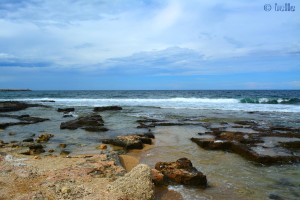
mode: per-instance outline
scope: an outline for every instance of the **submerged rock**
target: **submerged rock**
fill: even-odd
[[[173,182],[185,185],[189,185],[206,187],[207,185],[207,180],[205,175],[199,171],[194,167],[193,166],[190,160],[186,158],[181,158],[174,162],[160,162],[156,163],[155,168],[157,170],[161,172],[164,176],[165,183]]]
[[[104,122],[101,116],[96,114],[91,114],[91,115],[80,117],[74,120],[69,121],[61,123],[60,128],[63,129],[69,129],[74,130],[80,128],[85,130],[94,132],[103,131],[107,131],[108,129],[104,127]]]
[[[42,133],[44,134],[39,135],[37,139],[36,140],[37,144],[38,143],[46,142],[50,140],[50,138],[54,137],[54,135],[52,134],[46,133]]]
[[[46,121],[50,119],[45,118],[33,117],[32,117],[29,115],[19,115],[21,116],[15,115],[0,115],[0,117],[4,117],[13,119],[17,119],[17,121],[13,122],[0,123],[0,128],[3,129],[4,129],[10,126],[19,125],[26,125],[33,124]]]
[[[265,148],[252,144],[245,144],[235,141],[222,140],[208,139],[192,138],[191,140],[196,143],[203,148],[209,150],[218,150],[229,151],[237,154],[247,159],[258,163],[271,165],[269,164],[282,163],[298,162],[300,161],[300,157],[299,155],[295,155],[292,153],[287,152],[285,153],[279,153],[281,152],[276,153],[276,151],[273,151],[273,148]]]
[[[122,110],[123,108],[119,106],[105,106],[101,107],[96,107],[94,108],[94,112],[110,111]]]
[[[149,166],[143,164],[139,164],[130,171],[130,172],[119,178],[108,186],[107,188],[108,192],[112,195],[113,199],[122,199],[139,200],[143,199],[144,200],[150,200],[154,199],[154,186],[151,179],[151,170]]]

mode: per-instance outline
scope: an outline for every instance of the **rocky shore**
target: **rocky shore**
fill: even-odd
[[[155,146],[156,140],[155,129],[159,127],[192,127],[199,130],[198,134],[189,139],[203,149],[208,150],[230,152],[238,155],[254,164],[269,165],[299,163],[300,130],[294,127],[276,126],[250,120],[215,119],[205,118],[168,119],[138,118],[134,123],[135,127],[122,134],[111,134],[110,129],[117,125],[110,123],[109,118],[125,111],[121,106],[107,106],[90,108],[89,112],[78,115],[74,114],[79,108],[68,107],[58,108],[53,108],[47,104],[53,102],[41,102],[41,104],[12,101],[0,102],[0,140],[0,199],[106,199],[127,200],[150,199],[168,199],[168,192],[165,198],[161,195],[167,186],[180,185],[187,187],[200,188],[205,191],[210,185],[210,177],[202,172],[193,165],[193,161],[185,157],[179,157],[170,161],[161,160],[147,165],[140,163],[138,157],[132,156],[131,152],[136,150],[142,152]],[[23,127],[41,124],[52,120],[51,116],[35,115],[36,112],[26,112],[27,109],[40,109],[44,112],[56,113],[61,118],[52,122],[60,130],[67,130],[70,135],[75,131],[84,131],[88,134],[100,135],[109,132],[108,136],[98,140],[93,153],[73,153],[68,147],[74,145],[56,138],[57,134],[45,131],[36,132],[20,140],[6,141],[2,139],[1,132],[8,129],[12,131],[14,127]],[[182,195],[172,191],[177,194],[173,196],[176,200],[183,199]],[[52,147],[54,141],[59,143],[56,147]],[[17,133],[9,132],[12,136]]]

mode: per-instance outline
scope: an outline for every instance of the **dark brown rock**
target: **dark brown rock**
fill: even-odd
[[[9,112],[22,110],[26,109],[30,107],[48,107],[48,106],[37,104],[31,104],[23,102],[13,101],[3,101],[1,102],[0,103],[0,112]]]
[[[291,141],[289,142],[280,142],[280,146],[281,146],[288,149],[300,149],[300,141]]]
[[[52,134],[46,133],[42,133],[44,134],[39,135],[37,139],[36,140],[37,143],[41,143],[46,142],[50,140],[50,138],[54,137],[54,135]]]
[[[159,171],[155,169],[151,169],[151,174],[152,180],[155,185],[163,185],[164,183],[164,175]]]
[[[92,114],[92,115],[85,116],[77,118],[77,119],[61,123],[60,128],[63,129],[69,129],[74,130],[79,128],[84,129],[88,131],[98,132],[99,131],[106,131],[109,129],[104,128],[104,122],[101,116],[96,114]]]
[[[102,107],[96,107],[94,108],[94,112],[97,112],[110,111],[122,110],[122,107],[118,106],[104,106]]]
[[[0,115],[0,117],[5,117],[14,119],[18,119],[20,121],[14,122],[0,123],[0,129],[4,129],[10,126],[19,125],[24,125],[33,124],[46,121],[50,119],[45,118],[33,117],[32,117],[28,115],[22,115],[20,116],[16,115]]]
[[[231,142],[227,141],[218,140],[210,139],[205,139],[191,138],[192,141],[196,143],[201,147],[208,150],[230,150],[231,146]]]
[[[186,158],[181,158],[175,162],[160,162],[156,163],[155,168],[157,170],[161,172],[164,176],[166,181],[171,182],[173,182],[185,185],[189,185],[205,187],[207,186],[207,180],[205,175],[197,170],[192,164],[191,161]]]
[[[34,139],[32,138],[26,138],[28,139],[24,139],[23,142],[34,142]]]
[[[66,148],[68,146],[66,145],[68,144],[63,143],[59,144],[59,147],[62,148]]]
[[[57,112],[62,112],[66,113],[75,111],[75,108],[59,108],[58,107]]]
[[[40,154],[40,153],[44,153],[45,151],[42,145],[40,144],[33,144],[28,146],[29,148],[29,155]]]
[[[272,165],[270,164],[283,163],[299,162],[300,160],[300,156],[289,154],[291,155],[284,155],[286,156],[278,155],[271,155],[273,156],[268,155],[260,154],[255,151],[251,148],[253,145],[252,143],[250,146],[236,141],[225,141],[220,140],[208,139],[192,138],[191,140],[196,143],[201,147],[208,150],[218,150],[229,151],[237,154],[247,159],[248,160],[263,164]]]

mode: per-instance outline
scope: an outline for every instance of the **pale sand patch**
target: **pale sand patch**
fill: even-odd
[[[121,162],[122,166],[124,167],[127,172],[131,171],[132,167],[133,168],[139,164],[139,159],[136,157],[128,155],[119,155]]]

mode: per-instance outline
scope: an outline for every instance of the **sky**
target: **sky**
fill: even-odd
[[[246,89],[300,89],[300,0],[268,0],[264,1],[258,0],[150,0],[8,0],[0,0],[0,88],[27,88],[35,90],[59,90],[63,89],[78,90],[148,90]],[[287,9],[282,12],[277,9]]]

